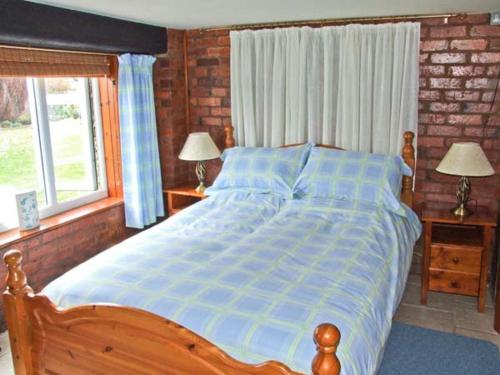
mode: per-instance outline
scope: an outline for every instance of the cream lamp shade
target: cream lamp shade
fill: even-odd
[[[193,132],[195,133],[190,133],[180,153],[179,158],[183,160],[190,161],[202,161],[214,159],[218,158],[221,153],[210,136],[208,132]]]
[[[448,151],[436,169],[439,172],[451,175],[474,177],[489,176],[495,173],[485,154],[478,143],[472,142],[466,142],[462,143],[454,143]]]

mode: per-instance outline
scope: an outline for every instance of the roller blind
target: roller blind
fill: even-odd
[[[83,77],[100,77],[109,76],[110,72],[110,62],[111,56],[83,53],[63,52],[31,49],[27,49],[4,47],[0,47],[0,76],[56,77],[74,76]]]

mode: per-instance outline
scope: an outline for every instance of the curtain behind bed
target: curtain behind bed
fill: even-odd
[[[278,146],[291,143],[308,142],[332,144],[351,150],[398,154],[401,148],[404,130],[417,130],[418,64],[420,23],[399,23],[395,24],[365,25],[354,24],[345,26],[316,28],[305,27],[250,31],[231,31],[231,82],[232,116],[237,144],[247,146]]]

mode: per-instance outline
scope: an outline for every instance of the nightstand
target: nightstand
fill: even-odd
[[[422,276],[421,303],[426,305],[428,291],[444,292],[478,297],[478,311],[483,312],[485,307],[486,286],[489,267],[489,260],[494,230],[497,220],[496,213],[484,208],[478,208],[472,215],[462,218],[454,216],[449,209],[435,208],[427,205],[422,212],[422,220],[424,224],[424,247]]]
[[[172,188],[164,190],[167,195],[168,213],[170,217],[185,208],[207,197],[202,193],[195,191],[195,187],[191,185],[186,185]]]

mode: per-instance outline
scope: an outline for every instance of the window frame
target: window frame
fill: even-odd
[[[106,169],[105,144],[101,108],[101,98],[99,78],[77,77],[83,79],[83,91],[86,95],[81,109],[83,117],[87,118],[88,149],[90,160],[94,167],[92,172],[93,182],[96,190],[75,198],[61,202],[57,202],[57,195],[54,158],[52,152],[52,143],[45,86],[45,77],[25,77],[27,83],[30,109],[32,116],[33,137],[39,181],[44,190],[46,206],[39,207],[39,217],[42,219],[109,197]],[[1,223],[3,227],[0,232],[6,231],[18,227],[17,219],[10,222]],[[90,95],[89,83],[92,87],[92,95]]]

